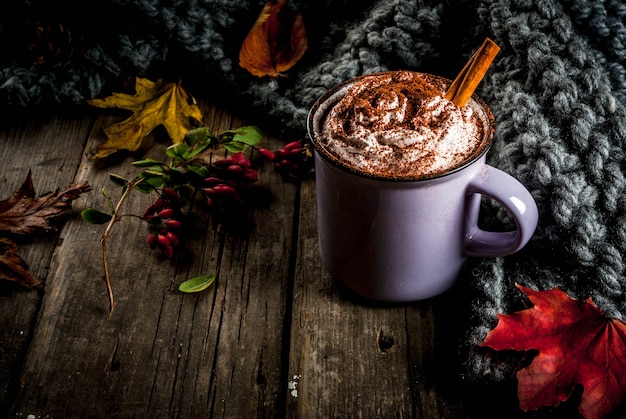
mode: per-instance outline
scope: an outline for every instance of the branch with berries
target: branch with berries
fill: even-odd
[[[150,159],[137,161],[131,164],[141,170],[132,180],[113,174],[109,178],[123,189],[122,195],[115,204],[105,189],[101,190],[108,203],[109,211],[103,211],[93,208],[82,210],[81,217],[91,224],[108,224],[101,238],[105,281],[108,291],[111,315],[115,306],[115,301],[111,285],[107,255],[107,241],[113,227],[122,218],[121,209],[124,203],[135,190],[145,194],[155,194],[155,199],[139,217],[148,225],[147,243],[150,248],[159,251],[167,258],[172,259],[182,245],[186,218],[183,211],[188,210],[187,218],[191,215],[192,208],[208,212],[214,221],[228,229],[232,220],[241,220],[254,204],[253,189],[258,180],[258,174],[246,152],[255,149],[261,157],[272,162],[276,170],[288,179],[298,179],[312,170],[312,156],[309,144],[302,141],[294,141],[275,151],[257,147],[263,136],[257,127],[247,126],[216,135],[205,127],[197,128],[188,132],[182,142],[166,148],[167,162]],[[198,292],[208,288],[214,281],[217,275],[207,275],[190,279],[180,284],[179,290],[183,292]],[[220,149],[224,149],[230,154],[222,159],[212,162],[207,157]],[[201,201],[199,206],[192,206],[197,201]]]

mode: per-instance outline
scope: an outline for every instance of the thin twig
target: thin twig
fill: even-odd
[[[107,241],[113,226],[119,219],[119,213],[122,205],[133,189],[145,179],[139,178],[127,185],[126,189],[120,198],[115,208],[111,218],[101,238],[103,257],[103,262],[105,277],[105,281],[109,296],[110,305],[109,318],[111,318],[116,303],[115,302],[109,274],[107,251]]]

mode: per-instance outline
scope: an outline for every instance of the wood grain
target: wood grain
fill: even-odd
[[[240,235],[216,230],[208,217],[198,220],[184,254],[173,262],[159,257],[145,246],[146,229],[140,220],[128,217],[116,225],[109,242],[109,260],[117,307],[108,320],[108,299],[103,277],[100,237],[105,227],[85,224],[77,213],[87,207],[107,208],[100,191],[104,186],[115,199],[121,192],[107,179],[111,172],[131,178],[135,173],[129,162],[145,157],[160,158],[168,142],[158,131],[151,135],[152,147],[144,154],[97,162],[89,158],[104,140],[102,129],[121,117],[95,114],[74,119],[57,118],[8,127],[0,131],[0,176],[3,200],[19,185],[31,167],[36,190],[41,193],[87,179],[94,189],[74,202],[74,211],[56,236],[24,240],[21,253],[35,275],[46,281],[41,290],[23,290],[0,282],[0,409],[8,417],[100,418],[291,417],[311,418],[392,417],[466,417],[466,407],[455,393],[457,385],[442,383],[452,375],[440,374],[447,361],[437,354],[449,341],[446,299],[399,306],[373,306],[350,299],[339,290],[319,262],[316,226],[314,180],[286,181],[269,164],[259,165],[260,185],[268,193],[266,203],[253,211],[251,228]],[[204,124],[217,132],[245,123],[203,101]],[[216,272],[219,276],[213,287],[199,294],[181,294],[176,287],[187,278]],[[124,212],[142,214],[151,197],[138,194],[126,204]],[[267,148],[277,149],[286,141],[268,136],[263,140]]]

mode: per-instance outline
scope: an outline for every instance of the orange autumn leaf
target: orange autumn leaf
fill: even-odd
[[[91,105],[102,108],[120,108],[132,111],[132,115],[128,118],[104,129],[108,141],[100,146],[93,158],[97,159],[106,157],[119,150],[135,151],[140,148],[145,137],[155,128],[160,125],[164,126],[172,142],[176,144],[181,142],[187,132],[201,124],[202,113],[193,97],[178,83],[165,82],[161,79],[154,82],[148,79],[137,77],[135,87],[136,94],[114,93],[108,97],[101,99],[94,99],[87,101]]]
[[[242,44],[239,55],[240,65],[254,75],[260,77],[266,76],[277,77],[295,65],[303,57],[308,45],[303,19],[300,13],[296,13],[283,7],[287,0],[277,0],[267,2],[257,20]]]
[[[569,398],[577,385],[582,385],[583,391],[579,411],[586,419],[598,419],[603,418],[626,404],[626,323],[607,317],[590,300],[584,301],[573,300],[561,290],[536,291],[517,285],[519,289],[527,295],[534,306],[528,309],[508,315],[498,315],[499,323],[488,335],[482,345],[498,350],[513,350],[518,351],[537,350],[538,354],[530,365],[517,372],[519,407],[524,410],[535,410],[545,406],[555,406]]]

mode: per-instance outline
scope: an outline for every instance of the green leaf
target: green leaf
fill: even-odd
[[[200,127],[188,131],[184,138],[184,140],[187,144],[192,146],[198,143],[204,143],[208,145],[215,141],[216,139],[212,132],[206,127]]]
[[[145,178],[154,177],[158,177],[166,179],[169,176],[161,169],[163,168],[159,168],[159,170],[153,170],[152,168],[148,168],[139,174],[139,177],[147,177]]]
[[[135,189],[142,193],[147,194],[151,193],[153,190],[153,189],[150,185],[150,184],[144,181],[145,182],[138,183],[135,187]]]
[[[146,182],[155,188],[157,188],[161,186],[165,183],[165,178],[158,176],[151,176],[153,177],[146,178]]]
[[[105,188],[103,187],[101,190],[101,192],[107,201],[108,204],[110,209],[110,212],[113,213],[115,212],[114,205],[112,200]]]
[[[131,164],[135,167],[149,167],[160,168],[162,169],[167,166],[165,163],[156,160],[150,159],[143,159],[145,160],[136,161]],[[159,169],[154,169],[157,170]]]
[[[118,185],[123,187],[127,186],[128,182],[128,180],[123,177],[119,175],[114,174],[110,174],[109,177],[112,182]]]
[[[232,141],[236,142],[240,142],[252,146],[258,144],[262,140],[263,136],[262,132],[257,127],[253,126],[244,126],[232,131],[235,134]]]
[[[153,171],[148,169],[143,171],[139,173],[138,178],[143,179],[141,182],[136,185],[136,189],[143,193],[150,193],[155,189],[163,185],[169,179],[169,175],[165,173],[158,171]]]
[[[185,154],[188,152],[189,148],[188,144],[184,142],[183,142],[169,146],[166,150],[166,155],[174,159],[183,160],[185,160]]]
[[[150,193],[165,183],[165,179],[161,176],[150,176],[144,178],[144,180],[136,185],[136,189],[145,194]]]
[[[208,177],[210,173],[209,172],[209,171],[205,166],[187,165],[187,169],[191,172],[199,176],[204,179]]]
[[[106,223],[110,221],[112,217],[112,215],[93,208],[87,208],[81,212],[81,217],[87,222],[91,224],[102,224]]]
[[[249,146],[245,144],[240,142],[226,142],[228,143],[223,143],[223,147],[228,151],[232,153],[242,152]]]
[[[220,134],[219,141],[229,152],[235,153],[244,151],[248,146],[252,146],[257,144],[261,141],[263,136],[260,130],[254,126],[246,126],[233,130],[224,131]]]
[[[222,132],[219,137],[219,141],[222,143],[233,141],[241,142],[250,145],[255,145],[261,140],[263,136],[261,131],[257,127],[253,126],[245,126],[234,130],[227,130]]]
[[[196,145],[185,153],[184,152],[184,156],[186,160],[194,158],[196,156],[209,148],[209,144],[207,143],[205,144],[198,144]]]
[[[202,291],[206,289],[213,284],[216,278],[216,274],[208,276],[201,276],[190,279],[180,284],[179,289],[181,292],[188,293],[193,293]]]

